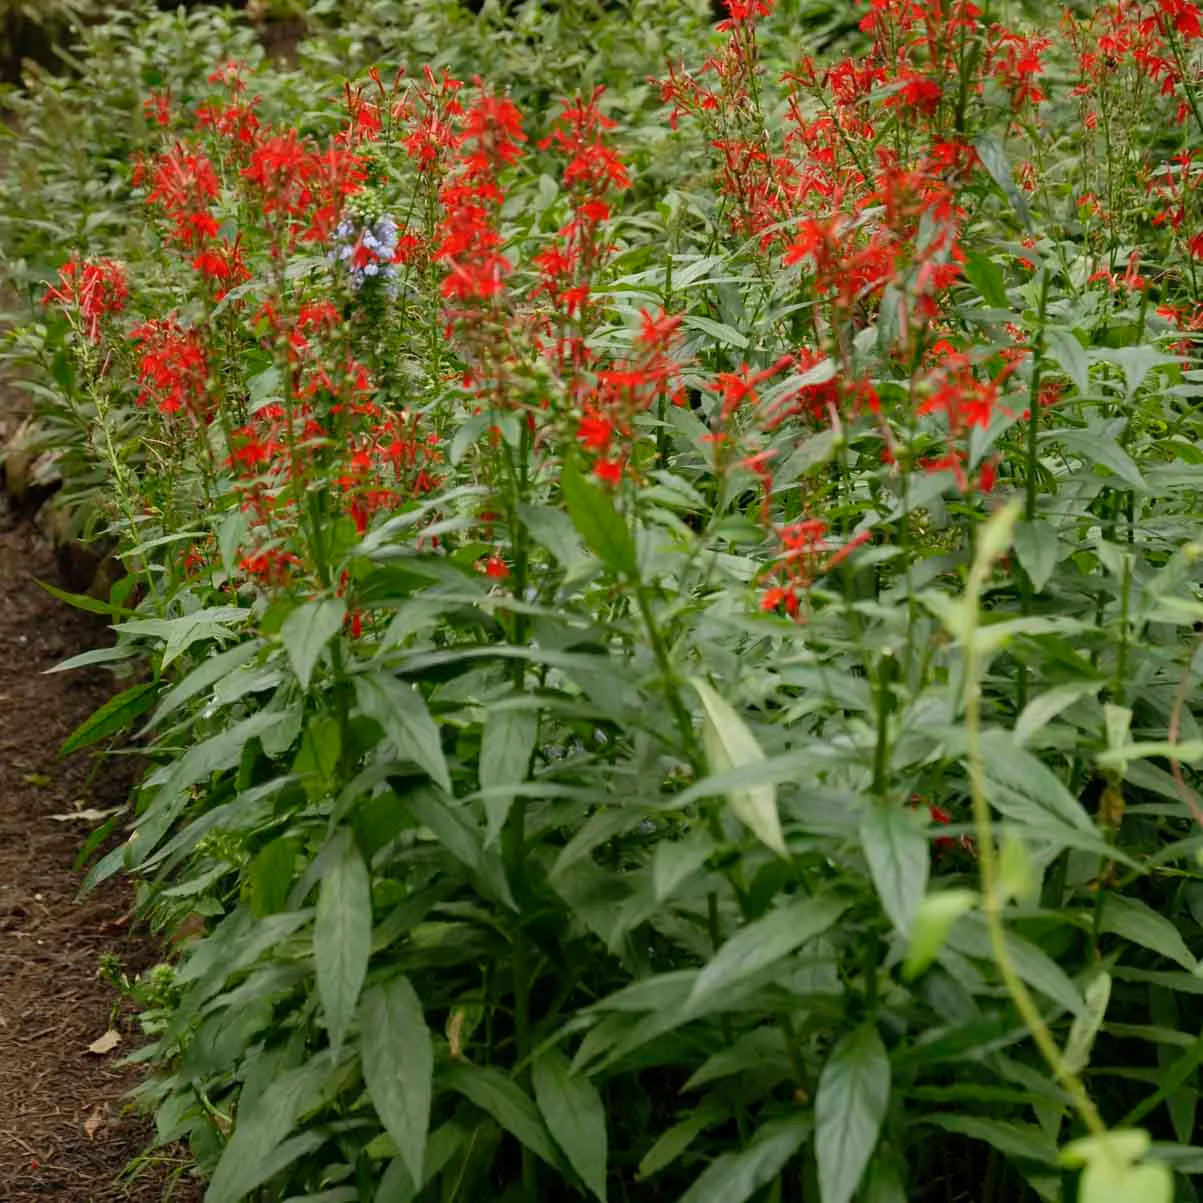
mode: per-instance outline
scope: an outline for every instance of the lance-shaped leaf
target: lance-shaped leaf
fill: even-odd
[[[815,1103],[816,1127],[816,1149],[820,1190],[823,1203],[850,1203],[875,1148],[890,1096],[891,1076],[888,1055],[874,1024],[867,1022],[836,1044],[821,1073]]]
[[[367,867],[348,830],[336,836],[343,845],[323,877],[316,909],[313,939],[317,992],[322,1004],[332,1046],[337,1049],[345,1035],[355,1008],[364,979],[370,954],[372,921],[370,880]]]
[[[356,698],[360,710],[379,724],[388,740],[400,756],[410,759],[447,793],[451,793],[451,781],[438,730],[421,695],[408,683],[386,672],[375,671],[354,677]]]
[[[395,1143],[413,1182],[421,1183],[431,1104],[434,1057],[430,1032],[425,1022],[420,1001],[410,982],[401,975],[382,985],[373,987],[364,996],[359,1010],[363,1071],[368,1093],[379,1116]]]
[[[327,643],[341,628],[346,615],[346,603],[342,599],[328,598],[305,603],[292,610],[281,625],[280,637],[298,679],[303,689],[308,689],[313,671]]]
[[[604,1106],[596,1088],[583,1074],[573,1072],[564,1056],[555,1048],[544,1051],[534,1062],[532,1079],[536,1101],[551,1135],[571,1165],[592,1193],[604,1203],[606,1196],[607,1136]]]
[[[539,719],[537,712],[523,709],[504,708],[491,711],[486,718],[482,740],[479,774],[487,822],[486,846],[492,846],[503,826],[514,798],[513,788],[525,781],[538,733]]]
[[[765,755],[754,735],[734,709],[705,682],[695,678],[691,682],[699,695],[705,712],[703,739],[710,772],[716,774],[765,761]],[[743,788],[732,788],[726,795],[733,812],[762,842],[780,855],[785,856],[786,850],[777,807],[775,785],[769,782]]]
[[[702,1014],[713,1008],[738,985],[771,966],[831,927],[848,908],[848,901],[829,896],[799,899],[777,908],[742,928],[718,950],[697,976],[686,1005],[688,1014]]]

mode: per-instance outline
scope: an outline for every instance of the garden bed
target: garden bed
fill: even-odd
[[[153,1132],[147,1121],[129,1115],[126,1094],[139,1077],[119,1062],[138,1043],[137,1028],[110,981],[100,976],[101,959],[114,958],[127,974],[145,970],[161,956],[157,943],[131,918],[132,890],[115,880],[81,900],[75,862],[99,812],[124,804],[136,769],[133,762],[110,758],[100,765],[86,755],[61,760],[58,749],[71,731],[110,696],[112,679],[99,670],[77,674],[47,674],[60,660],[107,641],[104,621],[65,606],[36,583],[58,581],[57,555],[29,516],[15,514],[6,495],[0,496],[0,714],[0,979],[0,1196],[0,1203],[31,1203],[49,1198],[92,1203],[147,1203],[193,1197],[186,1186],[168,1193],[183,1163],[169,1151],[154,1157],[129,1179]],[[90,1047],[112,1030],[122,1038],[109,1052],[89,1052]]]
[[[67,742],[142,757],[129,806],[89,864],[89,885],[131,876],[144,922],[192,937],[167,966],[137,980],[148,1075],[137,1091],[164,1141],[185,1141],[214,1203],[622,1200],[689,1203],[1197,1203],[1203,976],[1203,706],[1199,701],[1203,487],[1203,234],[1203,10],[1186,0],[1113,1],[1051,24],[1029,4],[872,0],[853,29],[844,6],[809,0],[733,0],[717,28],[707,2],[464,7],[439,0],[360,0],[274,63],[248,23],[216,11],[151,12],[88,29],[72,80],[31,77],[18,114],[0,259],[31,302],[7,353],[37,405],[28,451],[48,450],[63,487],[55,512],[109,539],[111,569],[73,602],[108,619],[116,641],[69,666],[112,671],[116,693]]]

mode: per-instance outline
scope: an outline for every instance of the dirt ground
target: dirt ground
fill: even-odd
[[[99,766],[84,753],[62,762],[56,754],[64,738],[112,692],[111,678],[100,669],[44,676],[46,668],[106,638],[103,620],[70,609],[41,590],[34,578],[55,582],[56,559],[32,523],[0,508],[0,1045],[0,1203],[29,1203],[51,1199],[80,1203],[199,1199],[199,1193],[180,1160],[156,1155],[131,1180],[129,1165],[146,1147],[153,1133],[149,1122],[127,1115],[123,1097],[138,1077],[118,1062],[140,1044],[137,1026],[112,987],[97,977],[100,955],[113,952],[130,974],[160,959],[153,941],[126,921],[130,898],[122,883],[112,880],[81,901],[76,898],[80,877],[72,865],[92,825],[66,818],[82,809],[104,810],[122,803],[130,781],[126,765],[112,759]],[[94,1053],[88,1047],[112,1028],[121,1034],[121,1043],[112,1052]]]

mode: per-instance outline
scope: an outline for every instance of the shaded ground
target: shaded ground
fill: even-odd
[[[109,761],[99,768],[83,754],[63,763],[56,757],[61,741],[111,693],[111,680],[103,671],[42,675],[57,662],[105,638],[103,623],[51,599],[33,579],[55,580],[55,558],[33,525],[0,509],[0,1058],[0,1203],[55,1199],[79,1203],[194,1199],[200,1197],[187,1180],[173,1187],[184,1166],[161,1159],[130,1180],[116,1181],[151,1139],[151,1126],[124,1113],[123,1096],[136,1080],[135,1072],[118,1066],[121,1056],[140,1044],[135,1023],[119,1007],[119,995],[96,975],[100,955],[112,951],[130,973],[159,959],[148,936],[132,932],[126,918],[130,898],[121,883],[112,881],[81,902],[75,901],[79,877],[71,866],[91,825],[57,818],[85,808],[104,809],[121,803],[129,783],[124,767]],[[113,1025],[123,1037],[116,1051],[97,1055],[87,1049]]]

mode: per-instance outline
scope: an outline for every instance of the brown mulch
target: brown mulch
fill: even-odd
[[[128,1114],[124,1096],[138,1080],[137,1071],[120,1066],[121,1057],[141,1044],[136,1022],[116,991],[97,974],[101,954],[114,953],[130,975],[160,959],[153,941],[128,921],[129,892],[119,880],[108,881],[83,900],[76,899],[80,877],[72,865],[92,825],[60,817],[84,809],[105,810],[123,802],[130,783],[129,767],[112,758],[99,765],[83,753],[63,762],[56,754],[64,738],[112,693],[112,678],[102,670],[43,675],[56,662],[105,640],[104,621],[66,607],[39,588],[34,578],[55,581],[55,557],[32,523],[0,510],[0,1048],[0,1203],[29,1203],[51,1199],[80,1203],[143,1203],[200,1198],[179,1154],[153,1153],[131,1178],[130,1167],[154,1138],[151,1123]],[[97,1055],[87,1048],[114,1026],[123,1037],[116,1051]]]

